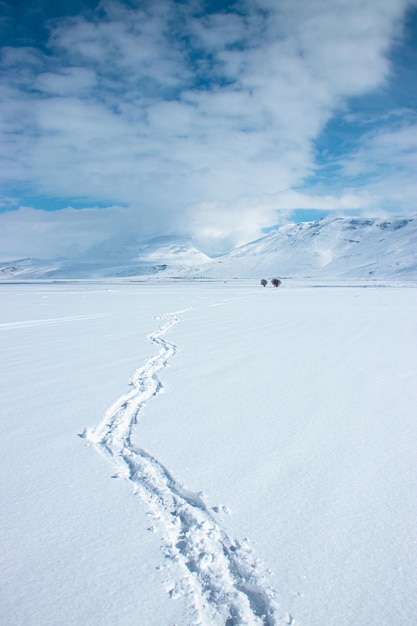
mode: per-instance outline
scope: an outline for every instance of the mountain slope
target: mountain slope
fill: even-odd
[[[190,241],[182,238],[165,236],[134,244],[115,246],[112,241],[107,241],[92,248],[82,256],[75,258],[58,257],[50,259],[43,259],[27,258],[4,262],[0,262],[0,279],[63,279],[76,278],[80,279],[140,276],[150,276],[162,273],[168,268],[175,273],[182,272],[191,269],[196,265],[200,266],[210,261],[209,257],[195,248]]]
[[[417,278],[417,219],[413,218],[391,220],[331,218],[324,218],[320,221],[286,225],[253,242],[240,247],[214,260],[211,264],[200,269],[208,277],[224,278],[228,277],[249,278],[280,276],[334,278],[359,278],[372,277],[379,278],[398,277]]]

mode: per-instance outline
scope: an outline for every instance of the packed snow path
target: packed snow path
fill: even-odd
[[[179,315],[189,309],[161,316],[162,325],[147,337],[159,348],[156,354],[148,359],[145,364],[134,372],[130,382],[131,389],[108,408],[102,421],[97,427],[85,429],[83,436],[111,461],[115,469],[115,475],[130,480],[136,492],[146,504],[162,533],[167,558],[177,563],[183,571],[183,576],[169,592],[173,598],[184,595],[190,598],[195,615],[194,624],[227,626],[295,624],[291,616],[285,619],[279,617],[275,593],[268,585],[260,563],[254,556],[246,542],[239,542],[230,538],[215,518],[215,511],[206,505],[201,494],[189,492],[180,485],[166,468],[155,458],[132,443],[132,432],[139,415],[147,402],[161,391],[162,385],[157,375],[177,352],[177,346],[165,340],[162,336],[179,321]]]

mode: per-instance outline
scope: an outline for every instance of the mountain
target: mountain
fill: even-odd
[[[152,239],[144,243],[138,248],[137,253],[138,257],[143,261],[168,265],[181,266],[185,269],[193,266],[211,262],[211,258],[207,255],[196,248],[190,241],[178,238],[167,236],[159,236]]]
[[[16,279],[20,280],[45,279],[93,279],[136,276],[145,276],[155,274],[165,269],[165,265],[151,264],[126,258],[80,258],[76,259],[60,257],[49,259],[26,258],[7,262],[0,262],[0,280],[7,280]]]
[[[334,218],[323,218],[319,221],[285,225],[257,240],[242,246],[213,260],[210,264],[200,268],[202,275],[211,278],[270,278],[276,276],[280,277],[319,278],[417,278],[417,218],[406,218],[389,220]]]
[[[280,277],[360,279],[367,278],[386,279],[390,278],[417,279],[417,218],[397,218],[390,220],[328,217],[318,221],[285,225],[253,242],[249,243],[213,259],[197,249],[189,239],[164,236],[128,245],[116,246],[110,241],[97,245],[82,256],[75,258],[32,259],[26,258],[0,263],[0,279],[87,279],[121,277],[168,277],[191,278],[202,277],[215,279]]]
[[[210,261],[210,257],[195,248],[190,241],[183,238],[163,236],[134,244],[115,246],[110,240],[93,247],[81,256],[75,258],[57,257],[50,259],[27,258],[4,262],[0,262],[0,280],[21,279],[82,279],[115,278],[139,276],[149,277],[163,274],[167,271],[178,273],[182,273],[195,267],[203,265]]]

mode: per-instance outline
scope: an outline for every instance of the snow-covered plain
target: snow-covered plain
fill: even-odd
[[[407,626],[417,622],[416,576],[417,480],[416,460],[417,292],[415,283],[328,283],[285,281],[280,289],[262,288],[256,281],[144,283],[115,282],[0,285],[1,483],[1,549],[0,623],[21,625],[168,626],[260,624],[295,624],[302,626]]]

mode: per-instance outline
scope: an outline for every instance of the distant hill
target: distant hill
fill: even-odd
[[[81,257],[73,258],[34,259],[28,258],[0,262],[0,280],[25,279],[77,279],[123,277],[173,277],[192,278],[199,277],[228,279],[235,278],[267,278],[275,277],[361,279],[366,278],[389,279],[417,279],[417,218],[397,218],[389,220],[327,217],[318,221],[285,225],[253,242],[249,243],[213,259],[197,249],[189,240],[177,237],[157,237],[147,241],[120,247],[113,247],[111,241],[91,249]]]

